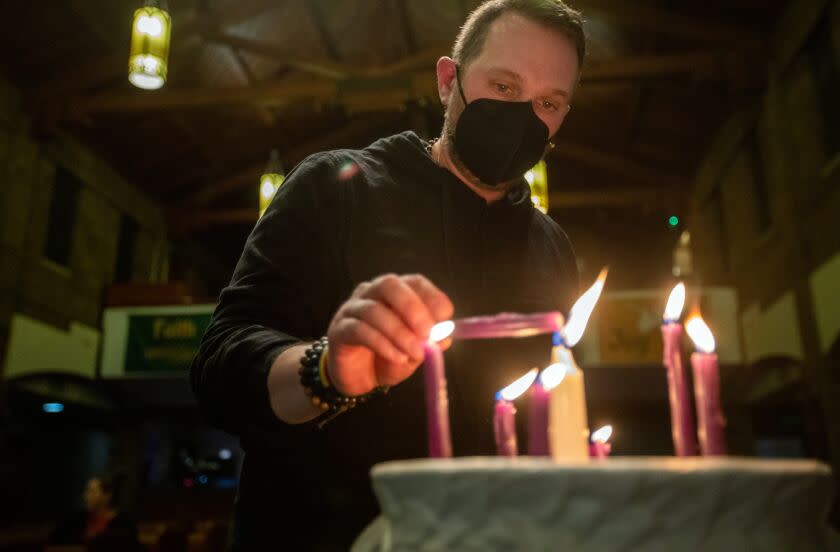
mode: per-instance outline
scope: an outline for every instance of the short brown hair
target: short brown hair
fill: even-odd
[[[579,72],[582,67],[585,56],[585,39],[582,14],[568,6],[561,0],[488,0],[473,11],[462,26],[454,44],[452,56],[456,63],[463,68],[480,54],[491,24],[499,17],[509,11],[517,12],[536,22],[557,30],[572,42],[577,52]]]

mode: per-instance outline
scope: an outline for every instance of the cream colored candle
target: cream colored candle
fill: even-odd
[[[589,457],[589,430],[587,416],[583,374],[575,362],[570,350],[562,345],[553,348],[552,355],[553,364],[544,371],[550,373],[543,376],[543,385],[557,382],[550,390],[548,417],[548,429],[550,453],[553,459],[567,459],[574,458],[585,459]]]

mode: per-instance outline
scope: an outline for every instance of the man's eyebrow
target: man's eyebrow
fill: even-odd
[[[517,82],[521,82],[522,78],[519,74],[511,70],[497,67],[495,68],[491,68],[486,72],[497,75],[503,75]],[[550,93],[551,96],[560,96],[566,99],[570,97],[569,92],[563,89],[555,88]]]
[[[514,71],[502,68],[489,68],[488,73],[500,74],[508,77],[516,81],[523,81],[520,75]]]

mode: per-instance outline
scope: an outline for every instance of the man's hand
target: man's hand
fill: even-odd
[[[428,338],[433,324],[452,318],[453,305],[447,296],[422,275],[398,275],[388,274],[359,285],[348,300],[339,308],[329,326],[328,367],[330,378],[338,391],[347,396],[362,395],[379,386],[390,386],[402,382],[414,372],[423,360],[423,344]]]

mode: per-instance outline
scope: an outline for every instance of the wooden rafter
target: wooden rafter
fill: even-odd
[[[407,4],[407,0],[397,0],[397,6],[399,13],[400,23],[402,27],[404,40],[405,40],[407,51],[410,55],[417,51],[417,42],[415,36],[414,28],[412,24],[409,9]]]
[[[640,206],[652,208],[674,209],[682,206],[685,200],[671,189],[660,187],[624,187],[612,186],[607,188],[587,190],[565,191],[551,191],[549,197],[549,205],[551,209],[603,207],[633,207]]]
[[[622,175],[633,181],[639,182],[649,185],[671,187],[683,181],[682,177],[661,171],[635,162],[625,156],[601,151],[587,146],[569,142],[561,142],[552,151],[553,155],[570,159],[617,174]]]
[[[250,86],[254,85],[257,81],[253,73],[247,63],[238,50],[234,48],[230,48],[231,54],[239,70],[245,85]],[[262,105],[256,105],[255,108],[260,119],[268,126],[273,126],[277,124],[277,117],[269,107]]]
[[[342,127],[331,132],[326,133],[282,153],[283,161],[290,165],[295,164],[310,154],[334,148],[339,145],[355,142],[364,139],[377,130],[393,125],[396,120],[396,115],[392,113],[376,113],[351,121]],[[216,199],[234,190],[253,185],[259,175],[265,168],[265,160],[260,160],[213,184],[203,188],[187,199],[186,203],[205,205]]]
[[[341,57],[335,42],[326,25],[324,14],[318,1],[316,0],[308,0],[305,4],[306,8],[330,59],[334,61],[339,61]]]
[[[361,76],[353,76],[337,80],[329,79],[265,82],[248,87],[223,88],[171,89],[158,91],[154,94],[112,93],[70,99],[62,111],[65,117],[73,118],[108,112],[131,112],[242,104],[281,105],[295,100],[308,99],[323,103],[340,103],[355,111],[375,110],[397,107],[411,100],[436,97],[436,76],[432,70],[400,74],[397,68],[406,68],[415,64],[420,56],[431,56],[429,51],[386,67],[363,71]],[[622,58],[599,64],[583,74],[584,82],[607,82],[611,80],[642,79],[696,71],[702,60],[712,64],[717,54],[647,56]],[[344,74],[354,74],[353,70],[343,67],[336,70]]]
[[[700,72],[707,74],[716,70],[722,73],[721,64],[722,53],[713,51],[701,51],[697,52],[632,56],[601,62],[586,62],[581,78],[584,82],[618,80],[625,79],[632,80],[650,77],[660,77],[678,74],[692,74]]]
[[[583,11],[587,20],[601,19],[615,24],[629,26],[656,34],[689,39],[704,43],[717,43],[727,45],[754,45],[766,42],[766,38],[755,31],[745,27],[699,17],[677,14],[652,7],[639,2],[617,2],[613,0],[588,0]]]
[[[284,47],[265,41],[236,36],[229,33],[219,32],[209,32],[204,35],[205,40],[226,45],[248,53],[258,55],[281,62],[293,69],[318,76],[338,80],[354,77],[374,77],[394,75],[430,67],[439,57],[448,53],[447,47],[439,46],[425,49],[408,56],[394,63],[382,66],[361,68],[326,60],[304,60],[292,59],[293,55]]]
[[[76,99],[68,103],[66,115],[70,117],[81,117],[95,113],[116,112],[139,112],[152,110],[182,109],[213,106],[257,103],[267,105],[281,105],[300,100],[310,100],[322,103],[341,102],[357,111],[375,111],[397,107],[412,99],[433,96],[436,84],[434,72],[414,73],[402,78],[366,79],[362,82],[350,80],[339,82],[329,80],[269,82],[261,83],[248,87],[180,89],[165,90],[154,94],[105,94]]]
[[[168,211],[167,222],[170,232],[175,236],[180,236],[215,225],[230,224],[252,224],[256,222],[258,214],[256,208],[238,208],[234,209],[182,209]]]

